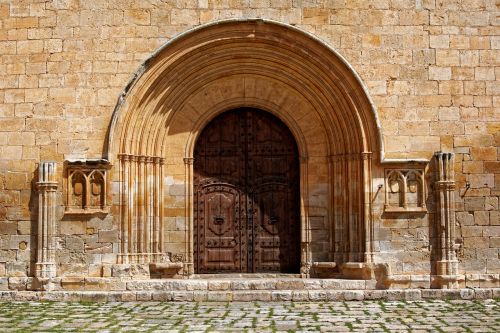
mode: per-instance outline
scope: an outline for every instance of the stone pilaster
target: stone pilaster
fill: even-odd
[[[58,186],[56,178],[56,162],[42,162],[39,167],[39,180],[37,184],[39,199],[38,222],[37,257],[35,276],[40,280],[42,289],[50,289],[44,281],[56,276],[55,250],[56,218],[56,193]]]
[[[436,180],[435,184],[436,202],[436,222],[437,248],[438,246],[436,265],[436,275],[433,284],[434,287],[443,288],[458,288],[458,262],[456,254],[455,235],[455,219],[454,196],[455,186],[453,166],[454,160],[454,154],[451,153],[435,152],[436,170]]]

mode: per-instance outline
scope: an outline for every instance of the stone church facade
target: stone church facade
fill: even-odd
[[[25,0],[0,2],[0,232],[0,290],[111,290],[124,281],[149,281],[246,276],[371,280],[370,288],[449,288],[500,287],[499,147],[500,127],[498,7],[493,0],[454,1],[426,0],[317,1],[311,0],[250,0],[136,1]]]

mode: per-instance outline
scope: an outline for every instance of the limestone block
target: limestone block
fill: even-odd
[[[207,299],[208,301],[223,302],[228,302],[233,300],[233,293],[231,292],[222,292],[214,291],[212,292],[208,292],[207,295]]]
[[[329,17],[329,11],[324,9],[316,8],[304,8],[303,11],[303,23],[306,24],[324,24],[328,23]]]
[[[385,290],[366,290],[364,293],[364,299],[368,300],[372,300],[385,299],[387,296],[387,291]]]
[[[500,212],[498,211],[490,211],[490,225],[500,225]]]
[[[143,278],[149,278],[150,274],[149,271],[149,265],[145,264],[113,264],[112,267],[112,277],[130,278],[134,278],[138,279]]]
[[[190,291],[195,290],[207,290],[208,288],[208,281],[196,281],[192,280],[190,281],[186,281],[186,290]]]
[[[152,299],[152,292],[146,291],[141,291],[136,293],[136,297],[137,301],[151,301]]]
[[[128,302],[133,302],[137,300],[135,292],[124,292],[122,293],[121,294],[121,301]]]
[[[274,291],[272,292],[271,293],[271,300],[274,301],[291,301],[292,299],[292,291]]]
[[[308,292],[309,296],[309,300],[312,301],[319,302],[328,300],[328,294],[326,291],[322,290],[309,290]]]
[[[83,221],[61,221],[60,224],[60,233],[63,235],[82,235],[86,233],[86,223]]]
[[[208,290],[212,291],[227,290],[230,288],[231,284],[231,282],[229,281],[220,281],[214,280],[216,281],[208,281]]]
[[[353,290],[351,291],[345,291],[344,294],[344,299],[347,301],[351,301],[355,300],[360,301],[364,300],[364,292],[359,290]]]
[[[84,248],[84,240],[77,236],[68,236],[66,237],[65,238],[65,246],[68,250],[73,251],[83,252]]]
[[[276,283],[276,289],[281,290],[299,290],[304,288],[305,287],[304,282],[304,280],[281,280]]]
[[[488,299],[492,298],[493,292],[493,290],[491,289],[476,289],[475,292],[475,299]]]
[[[365,289],[365,280],[339,280],[331,279],[333,280],[326,279],[322,281],[322,287],[325,289],[346,290],[361,290]]]
[[[160,292],[157,292],[153,293],[153,301],[171,301],[173,298],[173,292],[169,292],[164,291]]]
[[[271,301],[271,292],[269,291],[234,291],[233,294],[233,301]]]
[[[172,300],[175,301],[193,301],[194,297],[194,292],[192,291],[177,291],[173,292]]]
[[[119,240],[119,235],[118,230],[99,230],[99,236],[98,241],[104,243],[109,243],[118,242]]]
[[[5,291],[9,290],[8,278],[6,277],[0,277],[0,291]],[[1,300],[1,296],[0,298]]]
[[[1,234],[8,235],[16,235],[17,233],[18,223],[14,222],[0,222],[0,230]]]
[[[26,263],[24,262],[7,262],[5,266],[6,268],[6,272],[7,276],[12,277],[26,277],[27,275],[27,270],[28,268]]]

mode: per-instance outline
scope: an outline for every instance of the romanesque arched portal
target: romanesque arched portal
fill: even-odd
[[[184,274],[193,274],[194,228],[193,160],[195,144],[202,130],[217,115],[236,108],[256,108],[272,114],[283,121],[297,141],[300,179],[299,209],[300,215],[300,264],[302,273],[308,275],[312,266],[327,263],[367,262],[371,260],[372,240],[371,208],[370,204],[372,159],[378,159],[381,148],[376,117],[363,85],[350,66],[333,50],[309,34],[290,26],[263,20],[230,20],[202,26],[181,35],[169,42],[144,63],[122,96],[114,115],[108,140],[108,157],[117,167],[114,175],[115,187],[120,189],[115,201],[121,225],[121,247],[120,262],[157,262],[176,260],[184,262]]]

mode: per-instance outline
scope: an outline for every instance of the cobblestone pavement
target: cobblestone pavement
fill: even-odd
[[[88,303],[40,302],[20,302],[0,303],[0,332],[314,332],[488,332],[500,332],[500,300],[475,301],[453,300],[448,301],[432,300],[429,301],[382,301],[301,303],[297,302],[271,303],[250,302],[240,303],[180,303],[170,302]]]

